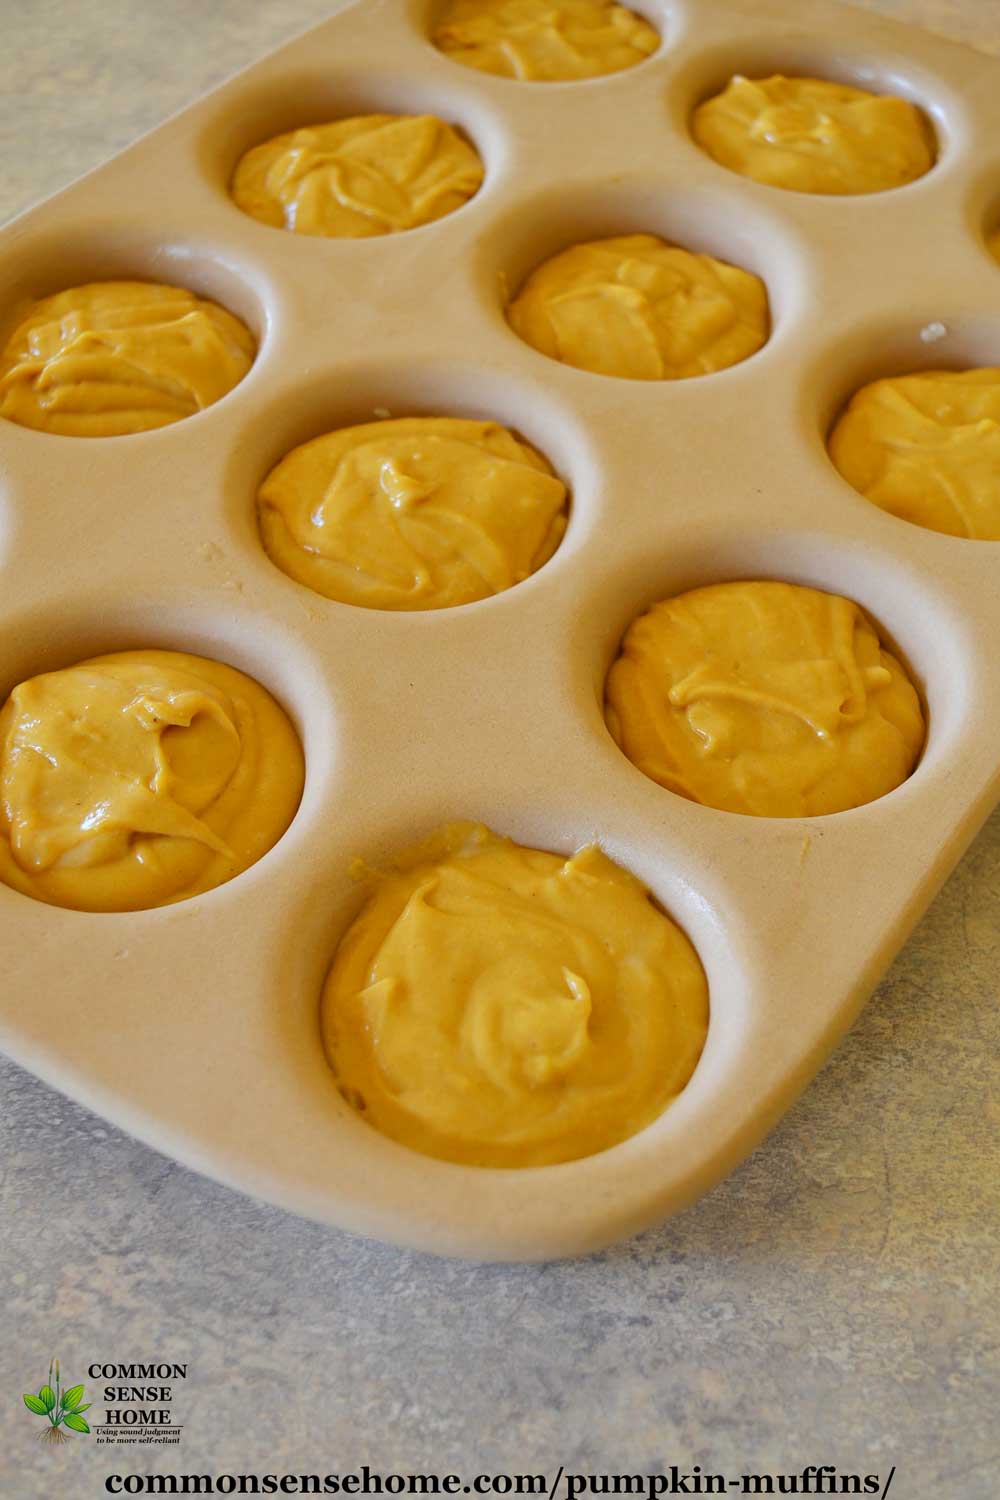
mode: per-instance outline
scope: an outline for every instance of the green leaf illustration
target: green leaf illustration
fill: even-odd
[[[75,1408],[80,1400],[84,1392],[84,1386],[82,1384],[72,1387],[63,1394],[61,1401],[61,1405],[64,1410],[71,1410]]]
[[[23,1397],[24,1403],[30,1412],[43,1416],[47,1414],[47,1408],[42,1400],[35,1396],[30,1394],[25,1394]]]
[[[72,1414],[78,1414],[89,1409],[93,1403],[84,1403],[74,1407]]]
[[[50,1385],[44,1385],[39,1392],[39,1399],[44,1405],[45,1412],[51,1412],[56,1403],[56,1397]]]
[[[91,1429],[85,1420],[80,1416],[74,1413],[69,1413],[64,1420],[64,1425],[75,1431],[82,1433],[89,1433]]]

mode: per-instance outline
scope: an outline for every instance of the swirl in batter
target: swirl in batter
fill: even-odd
[[[262,541],[269,556],[289,576],[331,599],[372,608],[404,610],[433,609],[468,603],[508,589],[538,569],[554,552],[566,529],[567,490],[542,455],[497,423],[455,418],[413,418],[379,421],[334,431],[291,451],[268,476],[258,494],[258,512]]]
[[[450,0],[433,34],[434,45],[460,64],[485,72],[529,82],[573,81],[612,74],[634,66],[656,51],[660,38],[654,28],[636,13],[610,0]]]
[[[897,188],[925,174],[935,163],[936,147],[930,125],[918,107],[899,97],[875,94],[837,82],[805,77],[751,79],[736,75],[722,92],[699,105],[692,119],[693,138],[715,161],[741,175],[771,186],[815,194],[838,195],[866,194]]]
[[[770,322],[767,290],[762,280],[750,272],[704,254],[696,254],[649,234],[634,234],[578,244],[542,263],[529,277],[507,310],[514,331],[534,348],[560,362],[595,373],[644,380],[680,379],[724,369],[755,353],[767,340]]]
[[[484,168],[477,152],[454,127],[433,116],[377,114],[343,119],[282,134],[248,151],[237,164],[230,193],[239,209],[265,224],[303,235],[356,238],[378,236],[426,225],[456,210],[475,194],[484,179]]]
[[[693,801],[730,812],[775,817],[805,817],[857,807],[891,791],[910,775],[922,748],[926,729],[918,695],[901,663],[881,645],[875,630],[859,606],[846,598],[778,581],[739,581],[696,589],[655,605],[631,624],[606,681],[606,715],[609,729],[629,759],[651,780]]]
[[[688,1082],[706,1042],[709,990],[694,947],[638,880],[591,845],[568,859],[501,839],[479,824],[450,824],[375,879],[370,900],[341,940],[322,995],[322,1028],[326,1051],[344,1097],[371,1125],[396,1141],[433,1157],[477,1166],[524,1167],[572,1160],[606,1149],[649,1125]]]
[[[167,425],[197,413],[225,396],[248,372],[257,348],[249,329],[224,308],[183,288],[144,282],[98,282],[75,287],[35,302],[20,316],[0,355],[0,415],[20,425],[61,435],[100,437],[138,433]]]
[[[282,709],[257,682],[226,664],[181,653],[148,649],[111,654],[28,679],[15,688],[0,713],[0,880],[15,890],[50,904],[87,911],[129,911],[156,907],[208,891],[238,874],[265,854],[291,823],[302,793],[304,769],[299,739]]]
[[[962,371],[934,370],[876,381],[859,389],[834,427],[827,446],[835,466],[848,483],[872,503],[902,519],[945,534],[981,540],[1000,540],[1000,368],[983,367]]]

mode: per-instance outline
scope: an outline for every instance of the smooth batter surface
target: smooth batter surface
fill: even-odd
[[[347,603],[385,609],[431,609],[467,603],[507,589],[527,577],[552,555],[566,528],[567,490],[542,456],[508,430],[492,422],[440,417],[386,420],[338,430],[293,450],[269,475],[257,496],[261,536],[268,554],[291,577],[326,596]]]
[[[523,340],[555,360],[595,373],[645,380],[676,379],[709,373],[733,365],[759,350],[769,334],[769,306],[765,284],[752,273],[704,254],[696,254],[648,234],[636,234],[580,243],[544,262],[531,274],[507,311],[510,323]]]
[[[485,173],[476,150],[451,126],[436,117],[377,114],[344,119],[280,135],[248,151],[237,164],[230,195],[241,210],[266,224],[304,235],[359,238],[412,229],[442,217],[463,205],[479,189]]]
[[[22,893],[55,905],[90,911],[129,911],[164,905],[214,888],[258,860],[286,830],[301,799],[304,771],[300,742],[282,709],[256,681],[223,663],[180,653],[152,650],[111,654],[26,680],[16,687],[0,713],[0,880]]]
[[[983,540],[1000,540],[1000,368],[977,368],[965,371],[930,371],[877,381],[862,388],[854,396],[829,437],[829,452],[839,472],[855,489],[879,507],[917,525],[952,535]]]
[[[898,187],[925,174],[934,163],[936,152],[932,130],[922,113],[908,101],[893,96],[877,95],[844,84],[811,78],[787,78],[779,75],[763,79],[733,78],[722,93],[698,106],[692,120],[692,136],[712,158],[735,172],[771,186],[818,194],[864,194]]]
[[[325,985],[322,1004],[323,1039],[342,1094],[370,1124],[395,1140],[431,1156],[472,1165],[522,1167],[571,1160],[605,1149],[648,1125],[689,1081],[708,1033],[708,991],[700,961],[686,936],[652,901],[644,886],[591,845],[570,858],[517,845],[474,823],[448,825],[377,878],[368,903],[342,939]]]
[[[705,586],[657,604],[631,624],[605,684],[608,727],[630,760],[649,777],[673,791],[705,805],[737,813],[790,817],[832,813],[864,804],[892,790],[910,775],[922,748],[925,730],[919,698],[901,663],[881,646],[876,632],[860,608],[849,599],[782,582],[752,581]]]
[[[998,262],[1000,262],[1000,230],[995,230],[987,239],[987,243],[991,253]]]
[[[450,0],[434,33],[434,45],[458,62],[479,70],[524,81],[571,81],[615,73],[633,66],[658,49],[660,37],[653,27],[636,13],[609,0]]]
[[[88,283],[37,301],[21,314],[0,355],[0,415],[21,425],[63,435],[97,437],[130,434],[161,427],[198,412],[223,397],[249,371],[257,348],[250,330],[226,309],[183,288],[146,282],[111,282]]]

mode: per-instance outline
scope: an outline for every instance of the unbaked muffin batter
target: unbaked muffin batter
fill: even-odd
[[[769,335],[769,307],[766,286],[757,275],[705,254],[696,254],[649,234],[634,234],[581,243],[545,261],[531,274],[508,308],[509,322],[522,339],[554,360],[596,373],[643,380],[675,379],[705,374],[731,366],[759,350]]]
[[[485,72],[526,81],[572,81],[615,73],[633,66],[657,50],[660,35],[638,14],[610,0],[449,0],[433,35],[434,45],[458,62]]]
[[[302,795],[304,768],[299,740],[282,709],[257,682],[226,664],[181,653],[148,649],[106,655],[23,681],[0,710],[0,880],[16,890],[50,904],[89,911],[130,911],[159,906],[204,892],[232,878],[267,852],[289,825]]]
[[[98,437],[132,434],[164,426],[196,413],[220,399],[245,376],[255,358],[255,339],[247,327],[224,308],[183,288],[146,282],[110,281],[80,285],[33,303],[21,314],[0,355],[0,415],[20,425],[64,435]]]
[[[911,774],[924,742],[924,721],[918,696],[901,663],[881,646],[877,633],[859,606],[846,598],[782,582],[742,581],[702,587],[657,604],[631,624],[605,684],[608,727],[629,759],[652,780],[692,800],[727,811],[776,817],[797,817],[837,812],[864,804],[889,792]]]
[[[499,838],[478,824],[450,824],[375,879],[369,901],[341,940],[322,995],[324,1045],[344,1097],[371,1125],[404,1145],[438,1158],[479,1166],[526,1167],[575,1159],[611,1147],[651,1123],[688,1082],[703,1048],[708,1022],[708,991],[702,965],[686,936],[652,901],[644,885],[591,845],[568,859]]]
[[[294,579],[334,600],[381,609],[432,609],[472,602],[506,589],[528,577],[552,555],[566,528],[567,491],[544,458],[520,438],[496,423],[447,417],[415,417],[369,423],[335,431],[292,450],[267,477],[258,494],[258,514],[263,543],[271,559]]]
[[[880,380],[860,388],[835,426],[829,440],[829,453],[842,476],[872,503],[905,520],[946,534],[983,540],[1000,540],[1000,368],[985,367],[959,371],[934,370]]]
[[[359,238],[407,230],[435,221],[463,205],[480,187],[485,172],[477,152],[452,126],[433,116],[375,114],[338,120],[282,134],[248,151],[237,165],[230,192],[239,209],[266,224],[304,235]]]
[[[931,128],[919,108],[902,98],[872,93],[830,80],[776,76],[758,80],[735,75],[723,92],[700,105],[693,115],[692,132],[699,145],[721,165],[766,185],[816,194],[863,194],[893,189],[924,175],[935,162],[935,145]]]

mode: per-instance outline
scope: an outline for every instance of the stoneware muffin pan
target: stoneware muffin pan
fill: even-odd
[[[1000,545],[955,539],[908,525],[864,501],[831,468],[824,438],[837,409],[863,381],[916,368],[1000,363],[1000,270],[984,246],[1000,215],[1000,64],[937,38],[820,0],[632,0],[662,31],[659,52],[632,70],[594,82],[526,85],[461,68],[429,44],[434,11],[417,0],[363,0],[212,94],[0,234],[3,308],[93,279],[136,278],[178,283],[219,301],[253,326],[261,348],[247,379],[201,415],[145,435],[85,441],[0,424],[0,699],[22,678],[103,652],[149,645],[215,656],[257,677],[294,716],[308,762],[304,801],[286,836],[254,867],[208,895],[152,911],[102,916],[48,907],[0,886],[1,1040],[11,1058],[183,1163],[296,1212],[411,1247],[486,1259],[536,1259],[589,1252],[683,1207],[744,1158],[813,1076],[996,801],[1000,771]],[[365,897],[348,869],[357,856],[376,864],[450,818],[475,818],[525,844],[568,853],[591,840],[644,880],[697,946],[711,986],[709,1039],[691,1083],[655,1124],[609,1152],[564,1165],[513,1171],[466,1168],[418,1156],[372,1131],[340,1098],[319,1044],[319,991],[337,941]],[[742,818],[686,802],[645,778],[619,751],[602,722],[602,681],[628,622],[653,601],[698,584],[745,577],[781,578],[844,594],[860,602],[913,670],[929,714],[929,740],[914,775],[889,796],[848,813],[802,820]],[[290,581],[264,556],[253,507],[259,481],[292,446],[332,428],[392,413],[488,416],[514,428],[548,456],[572,489],[568,534],[549,564],[513,590],[461,609],[397,614],[335,604]],[[647,230],[757,271],[769,286],[774,330],[760,354],[719,374],[677,382],[620,381],[561,366],[525,346],[506,325],[502,300],[541,259],[581,238]],[[487,166],[484,187],[463,209],[423,229],[364,241],[310,240],[260,225],[234,208],[226,184],[241,152],[281,130],[369,111],[433,112],[463,128]],[[913,98],[934,122],[940,158],[927,177],[894,192],[838,200],[768,189],[727,172],[696,148],[686,129],[692,108],[735,73],[811,73]]]

